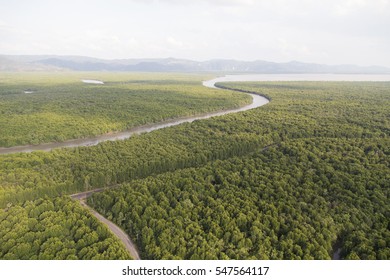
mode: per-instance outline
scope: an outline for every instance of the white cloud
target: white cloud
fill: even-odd
[[[352,14],[360,11],[369,12],[381,13],[385,12],[389,5],[389,1],[387,0],[346,0],[342,1],[338,1],[334,6],[334,13],[337,15],[343,16]]]
[[[170,36],[166,38],[166,42],[170,45],[169,46],[180,48],[181,48],[185,45],[184,44],[183,42],[176,39]]]
[[[204,3],[212,5],[223,6],[235,6],[252,5],[257,4],[255,3],[260,1],[256,0],[205,0],[196,0],[198,1],[190,0],[131,0],[129,1],[134,2],[146,4],[164,4],[185,5],[197,5],[200,3]]]
[[[201,1],[209,3],[209,4],[213,4],[223,6],[252,6],[256,4],[256,2],[260,2],[259,1],[251,0],[199,0]]]
[[[214,58],[226,58],[252,60],[257,59],[280,61],[297,60],[326,63],[384,64],[390,66],[390,58],[388,54],[390,47],[390,0],[200,0],[114,0],[110,1],[72,0],[57,2],[46,0],[27,1],[13,0],[0,8],[0,53],[35,53],[79,54],[106,58],[157,57],[171,56],[184,58],[204,60]]]
[[[0,28],[5,28],[9,25],[8,24],[0,19]]]

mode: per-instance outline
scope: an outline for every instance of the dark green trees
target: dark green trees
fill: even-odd
[[[73,201],[69,198],[59,198],[52,200],[46,199],[42,199],[32,202],[27,202],[22,206],[10,206],[5,209],[0,210],[0,259],[57,259],[61,260],[72,259],[129,259],[130,257],[121,244],[109,231],[105,226],[100,223],[76,202]]]
[[[123,187],[91,197],[89,203],[103,214],[125,228],[138,244],[144,258],[163,259],[184,258],[191,259],[328,259],[341,248],[340,258],[389,259],[389,207],[390,125],[388,120],[390,83],[290,83],[256,83],[226,84],[226,86],[267,94],[273,100],[266,106],[245,112],[199,121],[145,134],[123,141],[103,143],[97,146],[30,154],[0,156],[0,203],[4,208],[10,203],[19,203],[47,195],[52,197],[84,190],[124,183]],[[83,238],[86,247],[97,238],[94,234]],[[29,242],[20,242],[20,250],[28,250]],[[57,247],[54,241],[49,247]]]

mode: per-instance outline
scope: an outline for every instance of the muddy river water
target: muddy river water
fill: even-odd
[[[268,103],[269,100],[259,95],[248,93],[253,99],[251,104],[235,109],[227,110],[211,113],[202,114],[190,117],[183,117],[152,124],[135,127],[126,131],[100,135],[95,137],[81,139],[77,139],[56,143],[47,143],[36,145],[19,146],[7,148],[0,148],[0,154],[6,154],[22,152],[43,151],[49,151],[58,148],[85,146],[92,146],[104,141],[113,141],[126,139],[135,134],[149,132],[167,127],[178,125],[182,123],[218,116],[244,111],[262,106]],[[202,82],[205,87],[216,88],[214,83],[221,82],[256,81],[390,81],[390,75],[360,75],[355,74],[351,75],[329,74],[254,74],[250,75],[229,75]],[[83,82],[90,83],[105,83],[101,81],[89,80],[83,80]]]

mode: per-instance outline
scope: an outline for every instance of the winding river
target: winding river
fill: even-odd
[[[81,139],[77,139],[60,142],[47,143],[36,145],[17,146],[8,148],[0,148],[0,154],[7,154],[23,152],[44,151],[49,151],[58,148],[86,146],[92,146],[105,141],[111,141],[127,139],[133,135],[156,130],[167,127],[178,125],[182,123],[218,116],[244,111],[262,106],[270,102],[266,98],[255,94],[247,93],[253,97],[252,103],[237,109],[233,109],[210,113],[202,114],[190,117],[184,117],[168,120],[158,123],[135,127],[129,130],[115,133],[105,134],[95,137]],[[228,75],[203,82],[203,85],[210,88],[216,88],[214,83],[221,82],[230,82],[263,81],[390,81],[390,74],[381,75],[349,74],[251,74],[249,75]],[[91,80],[85,80],[88,82]]]
[[[177,125],[188,122],[192,122],[196,120],[205,119],[212,117],[219,116],[244,111],[262,106],[268,103],[270,101],[264,97],[255,94],[247,93],[252,96],[252,103],[237,109],[232,109],[211,113],[207,113],[189,117],[182,117],[165,121],[158,123],[151,124],[135,127],[126,131],[108,134],[104,134],[96,137],[70,140],[62,142],[57,142],[34,145],[18,146],[6,148],[0,148],[0,154],[8,154],[24,152],[43,151],[50,151],[57,148],[88,146],[93,146],[105,141],[111,141],[127,139],[128,138],[135,134],[139,134]],[[213,80],[203,82],[203,85],[210,88],[216,88],[214,84],[222,79],[218,78]]]

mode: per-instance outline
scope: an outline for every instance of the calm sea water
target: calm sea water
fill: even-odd
[[[228,75],[203,82],[204,85],[210,87],[214,87],[214,84],[218,82],[234,82],[257,81],[390,81],[390,74],[377,75],[363,74],[247,74],[243,75]]]

